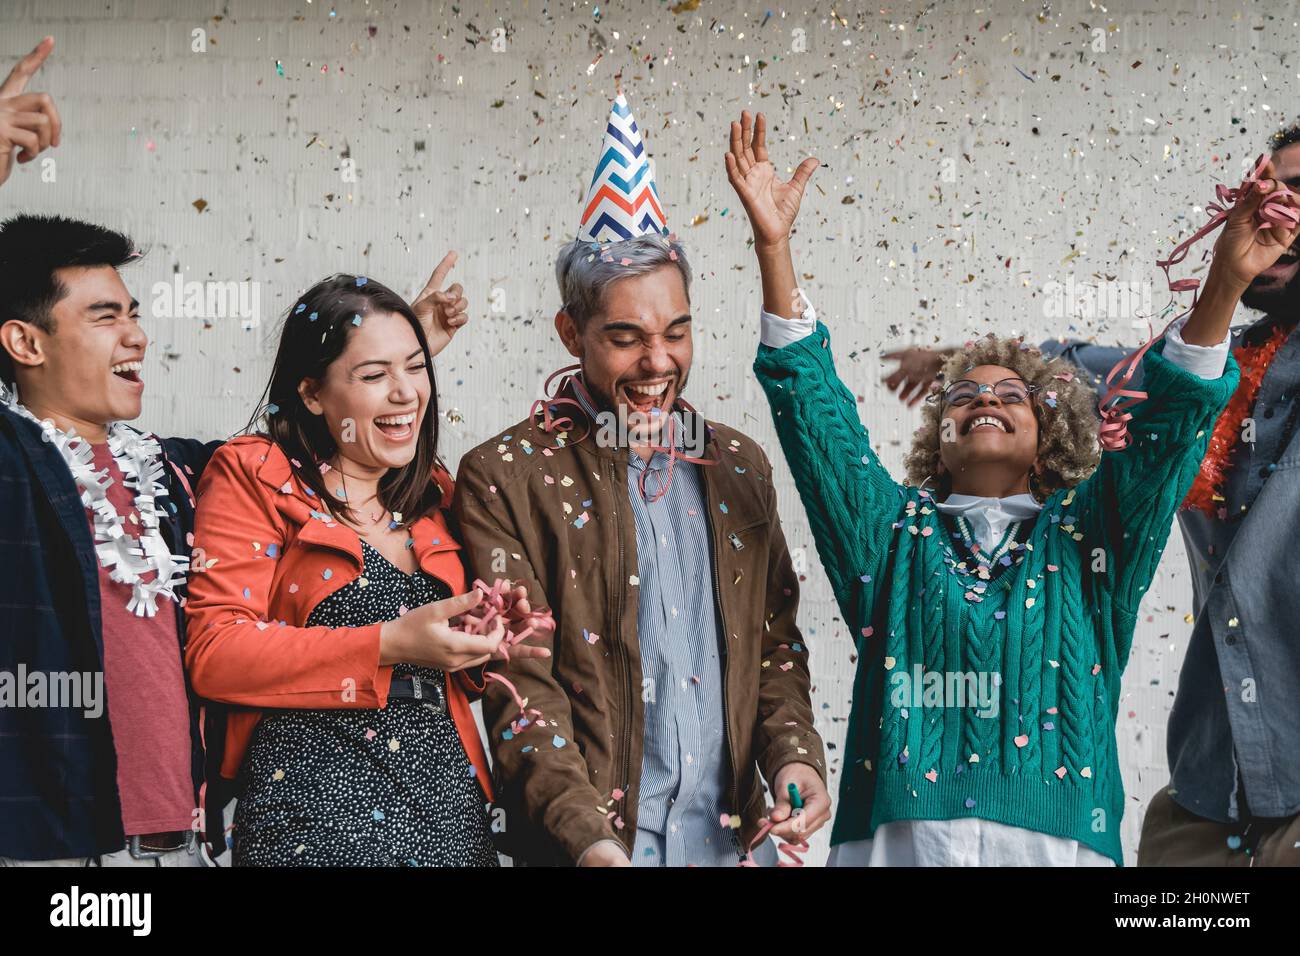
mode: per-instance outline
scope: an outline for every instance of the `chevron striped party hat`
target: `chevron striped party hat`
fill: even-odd
[[[620,92],[612,105],[599,161],[586,198],[577,237],[579,241],[606,242],[619,241],[650,234],[667,235],[666,220],[654,180],[653,169],[625,96]]]

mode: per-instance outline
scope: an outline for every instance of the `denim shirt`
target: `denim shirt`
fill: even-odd
[[[1265,375],[1253,409],[1255,443],[1238,443],[1231,457],[1224,489],[1226,520],[1193,511],[1181,511],[1178,516],[1191,566],[1195,600],[1195,619],[1166,733],[1172,798],[1184,808],[1204,818],[1226,822],[1258,817],[1287,817],[1300,812],[1300,645],[1295,622],[1300,621],[1300,554],[1295,548],[1300,520],[1300,440],[1295,437],[1300,408],[1300,335],[1292,333],[1276,354]],[[1078,342],[1047,342],[1043,352],[1066,357],[1092,375],[1100,395],[1106,391],[1104,376],[1127,352]],[[1270,317],[1233,331],[1232,347],[1258,344],[1269,337],[1277,320]]]

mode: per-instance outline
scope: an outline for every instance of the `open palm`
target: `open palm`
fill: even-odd
[[[751,125],[751,115],[744,110],[740,122],[731,123],[730,150],[724,155],[728,176],[750,219],[756,242],[762,244],[780,243],[788,237],[799,210],[805,187],[813,172],[820,164],[816,158],[809,157],[800,164],[788,182],[783,182],[769,160],[766,145],[766,122],[764,114],[759,113]]]

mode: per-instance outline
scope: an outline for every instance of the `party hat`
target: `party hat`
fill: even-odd
[[[621,91],[612,105],[599,161],[586,198],[578,232],[578,240],[602,243],[629,239],[646,235],[667,235],[666,220],[654,181],[653,169],[627,101]]]

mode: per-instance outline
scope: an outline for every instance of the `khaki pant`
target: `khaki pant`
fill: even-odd
[[[1263,866],[1300,866],[1300,815],[1287,818],[1256,818],[1236,823],[1221,823],[1197,816],[1175,802],[1166,786],[1153,797],[1143,822],[1137,860],[1139,866],[1199,866],[1232,867]]]

